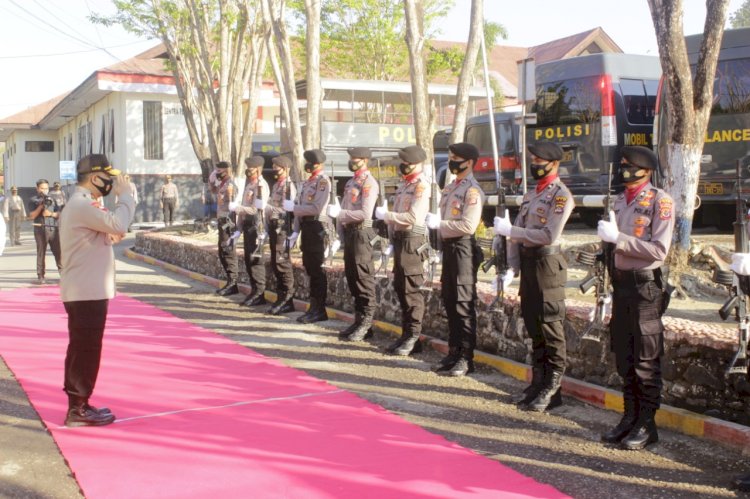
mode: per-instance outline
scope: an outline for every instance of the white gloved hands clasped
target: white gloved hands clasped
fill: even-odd
[[[433,229],[439,229],[441,222],[441,218],[440,214],[432,213],[428,213],[426,217],[425,222],[428,228]]]
[[[332,218],[336,218],[340,215],[341,210],[340,204],[337,197],[334,204],[329,204],[327,208],[327,215]]]
[[[383,204],[383,205],[376,208],[375,210],[375,214],[376,218],[380,220],[384,220],[385,216],[385,214],[389,211],[388,208],[387,204]]]
[[[614,212],[610,210],[609,215],[609,221],[603,220],[599,221],[597,228],[597,235],[604,241],[610,243],[616,243],[620,233],[617,224]]]
[[[495,235],[508,237],[511,233],[512,223],[510,222],[509,213],[507,210],[502,218],[498,216],[494,217],[493,231]]]
[[[297,240],[299,236],[299,232],[296,231],[286,238],[289,244],[289,248],[291,249],[295,247]]]
[[[283,209],[287,212],[293,212],[294,210],[295,204],[293,200],[284,200],[283,203]]]
[[[737,274],[742,276],[746,276],[750,275],[750,253],[734,253],[732,256],[732,262],[730,266],[730,269]]]

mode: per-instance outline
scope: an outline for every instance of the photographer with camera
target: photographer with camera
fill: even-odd
[[[48,244],[52,252],[59,272],[61,268],[61,255],[58,231],[58,223],[61,207],[54,198],[49,196],[49,182],[45,179],[39,179],[36,183],[37,194],[28,201],[28,219],[33,221],[34,235],[37,251],[37,279],[36,284],[45,284],[46,259],[46,251]]]

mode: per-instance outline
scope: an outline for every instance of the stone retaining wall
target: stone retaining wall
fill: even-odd
[[[663,399],[666,404],[745,424],[750,424],[750,412],[745,398],[737,395],[748,382],[741,376],[724,377],[724,371],[736,348],[736,330],[666,316],[664,320],[666,329],[663,369],[664,386]],[[568,299],[565,326],[568,351],[568,367],[566,375],[599,385],[617,389],[621,388],[621,380],[616,371],[613,357],[609,352],[608,333],[600,343],[580,339],[587,322],[592,305]],[[521,362],[529,363],[531,346],[520,315],[516,290],[512,288],[506,298],[505,314],[491,313],[487,311],[494,297],[489,285],[481,282],[479,288],[477,349]],[[198,273],[222,279],[225,275],[218,259],[216,243],[154,231],[137,233],[135,251]],[[327,305],[348,312],[352,312],[352,302],[343,271],[343,264],[339,259],[328,272],[329,289]],[[390,279],[378,279],[376,293],[378,306],[376,317],[381,320],[400,325],[401,312]],[[448,328],[439,298],[439,282],[428,297],[423,334],[447,340]],[[309,300],[308,279],[302,267],[300,254],[295,251],[293,255],[298,299]],[[241,281],[248,282],[239,248]],[[276,286],[270,267],[267,271],[269,290]]]

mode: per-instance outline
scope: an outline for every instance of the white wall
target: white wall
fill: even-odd
[[[20,188],[34,188],[37,180],[44,177],[51,183],[59,179],[57,131],[29,130],[17,130],[11,135],[6,143],[8,154],[5,173],[6,177],[5,184],[10,185],[15,185]],[[25,141],[51,141],[55,144],[53,152],[25,152]]]

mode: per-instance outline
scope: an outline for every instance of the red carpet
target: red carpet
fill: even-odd
[[[119,418],[116,424],[100,428],[66,428],[62,426],[67,401],[62,389],[64,351],[67,344],[66,316],[56,287],[44,287],[0,292],[0,353],[16,376],[58,444],[87,498],[198,498],[221,497],[360,498],[565,497],[562,493],[424,430],[359,397],[240,346],[220,336],[129,297],[121,296],[111,302],[101,372],[92,404],[106,403]]]

